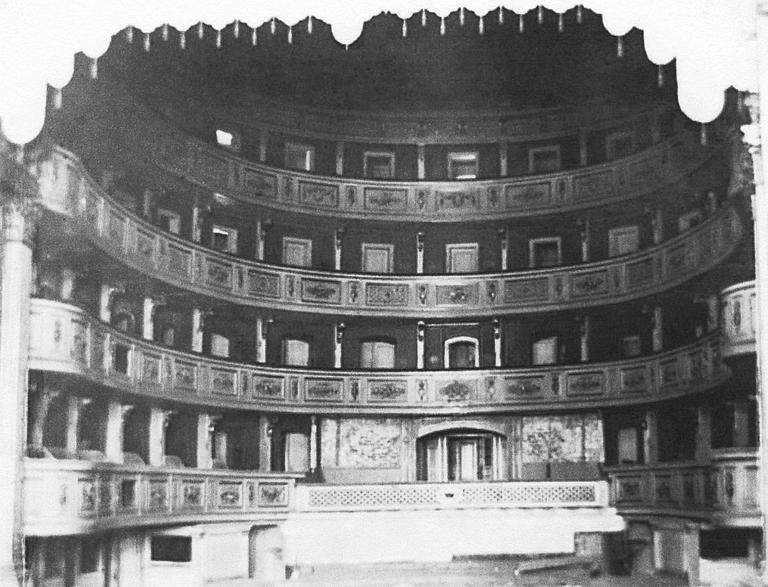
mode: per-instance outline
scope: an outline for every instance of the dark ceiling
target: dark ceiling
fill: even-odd
[[[100,59],[99,72],[126,78],[134,88],[156,94],[186,86],[185,91],[211,93],[226,101],[242,101],[255,94],[320,108],[401,111],[451,109],[533,108],[566,105],[601,96],[627,103],[659,98],[656,67],[645,56],[641,32],[634,30],[623,39],[624,56],[617,56],[617,39],[604,30],[600,17],[584,9],[582,23],[578,23],[575,9],[563,15],[563,31],[558,30],[558,15],[544,9],[541,25],[535,10],[524,16],[524,31],[520,33],[518,15],[505,10],[503,24],[499,23],[498,10],[484,18],[484,34],[479,34],[479,17],[466,10],[462,26],[458,10],[445,19],[445,35],[441,35],[440,18],[429,12],[423,27],[420,12],[407,21],[407,37],[402,37],[403,23],[398,17],[384,12],[367,23],[360,38],[346,49],[334,40],[327,24],[314,19],[311,35],[306,19],[291,29],[292,43],[288,43],[288,27],[281,22],[266,23],[257,29],[257,46],[252,46],[252,29],[240,24],[238,38],[234,37],[233,24],[222,31],[220,48],[216,48],[216,31],[206,25],[202,41],[195,26],[186,33],[186,49],[180,49],[179,32],[171,29],[165,41],[159,28],[152,35],[150,52],[143,51],[141,33],[128,45],[124,35],[117,35],[108,53]],[[674,67],[666,67],[665,93],[674,93]]]

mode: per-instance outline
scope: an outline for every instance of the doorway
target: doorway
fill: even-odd
[[[428,435],[418,440],[417,449],[417,477],[419,481],[438,482],[468,482],[498,480],[502,479],[502,471],[504,448],[503,437],[496,433],[478,430],[460,429]]]

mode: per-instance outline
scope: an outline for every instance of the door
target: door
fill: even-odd
[[[309,366],[309,353],[310,347],[308,342],[302,340],[292,339],[285,339],[283,342],[283,364],[287,366]]]
[[[455,337],[445,341],[444,356],[444,364],[446,368],[453,369],[466,369],[479,367],[479,358],[478,339],[470,337]]]
[[[304,239],[289,237],[283,237],[283,246],[282,261],[284,265],[299,267],[310,267],[312,262],[311,257],[312,241],[308,239]]]
[[[362,248],[362,272],[377,273],[383,274],[392,272],[393,254],[394,245],[386,244],[379,244],[363,243]]]
[[[478,480],[478,471],[480,464],[478,458],[478,438],[453,438],[449,440],[449,473],[448,477],[450,481],[474,481]]]
[[[446,245],[446,269],[447,273],[473,273],[478,271],[478,262],[479,248],[477,243],[462,243],[458,244],[450,244]]]

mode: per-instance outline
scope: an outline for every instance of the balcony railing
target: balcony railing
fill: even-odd
[[[296,489],[296,507],[298,511],[328,512],[333,511],[368,511],[483,508],[600,508],[608,506],[608,484],[604,481],[577,481],[545,482],[446,483],[425,483],[358,485],[299,485]]]
[[[723,337],[723,356],[726,357],[755,352],[757,313],[755,281],[748,281],[729,287],[721,291],[721,298],[723,309],[723,323],[722,327]]]
[[[175,126],[132,98],[129,91],[118,86],[100,94],[100,105],[109,104],[129,125],[111,130],[124,133],[119,139],[121,146],[131,152],[135,160],[141,160],[211,191],[271,209],[297,211],[337,218],[354,218],[403,221],[460,221],[536,215],[598,206],[630,199],[674,183],[702,165],[721,149],[722,145],[702,148],[692,135],[685,134],[659,144],[632,156],[608,163],[548,174],[477,181],[410,182],[370,180],[324,176],[277,168],[247,160],[231,152],[183,133]]]
[[[644,402],[683,395],[710,388],[724,381],[730,372],[720,362],[718,333],[687,346],[650,357],[581,365],[557,365],[519,369],[498,369],[451,371],[361,371],[293,369],[231,362],[180,352],[127,336],[94,319],[72,305],[35,298],[31,312],[30,369],[83,375],[96,383],[138,394],[186,402],[231,407],[248,407],[267,411],[379,413],[421,413],[488,412],[513,407],[517,410],[556,409]]]
[[[752,526],[759,523],[758,469],[755,450],[715,450],[710,464],[696,463],[667,463],[655,465],[624,466],[607,468],[611,486],[611,503],[623,514],[638,514],[647,513],[684,515],[709,519],[721,525]]]
[[[619,258],[579,265],[509,273],[453,275],[376,275],[335,273],[281,267],[234,257],[178,238],[140,219],[134,214],[114,203],[88,175],[79,161],[59,148],[39,178],[44,204],[50,209],[75,216],[85,237],[120,262],[173,285],[236,303],[330,314],[395,316],[406,317],[494,315],[500,313],[531,312],[604,304],[641,297],[670,288],[714,267],[733,251],[742,236],[742,222],[731,206],[724,207],[700,225],[658,246]]]
[[[139,467],[82,461],[24,459],[24,531],[32,535],[75,533],[110,528],[159,524],[246,519],[283,519],[293,506],[296,474]]]

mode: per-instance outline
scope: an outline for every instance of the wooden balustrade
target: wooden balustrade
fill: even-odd
[[[723,340],[722,355],[726,357],[749,353],[755,353],[757,314],[755,281],[748,281],[728,287],[721,292],[722,312],[722,326]]]
[[[668,514],[706,518],[720,525],[759,525],[759,501],[757,460],[755,451],[747,449],[727,449],[714,451],[711,463],[675,462],[653,465],[617,466],[606,468],[611,488],[611,504],[624,514]]]
[[[724,381],[729,373],[719,359],[719,337],[716,333],[684,347],[649,357],[603,363],[508,369],[413,371],[356,371],[283,368],[231,362],[178,351],[127,336],[92,318],[72,305],[34,298],[31,313],[30,369],[82,375],[95,382],[135,393],[193,403],[274,411],[354,413],[421,413],[486,412],[504,409],[526,410],[589,407],[649,401],[673,397],[710,388]]]
[[[732,206],[724,207],[700,225],[660,245],[618,258],[572,266],[504,273],[452,275],[371,275],[316,271],[275,266],[228,255],[191,243],[159,229],[113,202],[87,174],[80,163],[64,150],[56,150],[51,161],[44,166],[39,179],[45,207],[74,216],[84,237],[122,263],[173,285],[235,303],[329,314],[395,316],[401,317],[484,316],[580,308],[638,298],[668,289],[716,266],[735,249],[743,233],[742,221]]]
[[[31,535],[44,535],[85,532],[109,528],[212,521],[266,519],[283,519],[292,508],[296,480],[300,475],[288,473],[270,473],[228,470],[171,469],[52,459],[24,459],[24,531]]]

